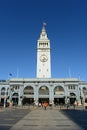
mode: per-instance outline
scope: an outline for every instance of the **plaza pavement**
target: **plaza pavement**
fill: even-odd
[[[42,109],[44,108],[39,107],[39,108],[34,109],[22,119],[11,128],[10,130],[87,130],[87,111],[78,109],[74,110],[74,109],[69,110],[63,109],[59,110],[61,109],[53,108],[54,109],[47,108],[47,110]]]
[[[23,107],[25,108],[20,107],[16,107],[15,109],[15,107],[9,108],[10,107],[5,108],[1,107],[3,108],[0,108],[0,130],[10,130],[11,127],[24,117],[26,116],[24,115],[26,115],[31,111],[29,107]]]

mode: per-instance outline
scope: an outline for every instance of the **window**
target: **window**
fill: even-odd
[[[68,89],[75,89],[75,85],[68,85]]]

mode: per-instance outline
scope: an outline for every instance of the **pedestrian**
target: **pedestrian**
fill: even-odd
[[[49,105],[50,107],[52,110],[52,103],[51,101]]]
[[[48,105],[47,101],[46,103],[45,101],[43,104],[45,111]]]
[[[14,101],[10,101],[9,104],[9,105],[12,110],[13,102]]]
[[[67,104],[67,111],[69,109],[70,105],[69,101]]]
[[[41,102],[41,105],[43,109],[43,102]]]
[[[74,109],[75,109],[77,105],[77,101],[75,99],[74,105],[73,103]]]
[[[87,102],[84,103],[85,110],[87,110]]]

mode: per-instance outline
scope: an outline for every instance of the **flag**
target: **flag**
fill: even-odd
[[[46,26],[46,22],[43,22],[43,26]]]
[[[9,76],[12,76],[12,73],[9,73]]]

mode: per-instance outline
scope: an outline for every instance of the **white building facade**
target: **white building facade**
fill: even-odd
[[[79,104],[81,104],[87,100],[87,83],[79,80],[80,79],[74,78],[51,78],[51,58],[50,45],[50,41],[48,38],[45,27],[44,25],[43,28],[42,28],[39,40],[37,42],[37,70],[36,77],[35,79],[19,78],[12,78],[9,80],[0,80],[0,102],[4,103],[10,101],[16,102],[19,105],[31,104],[35,102],[40,103],[47,101],[48,103],[59,104],[64,104],[68,102],[69,100],[72,105],[74,101],[77,100]]]

